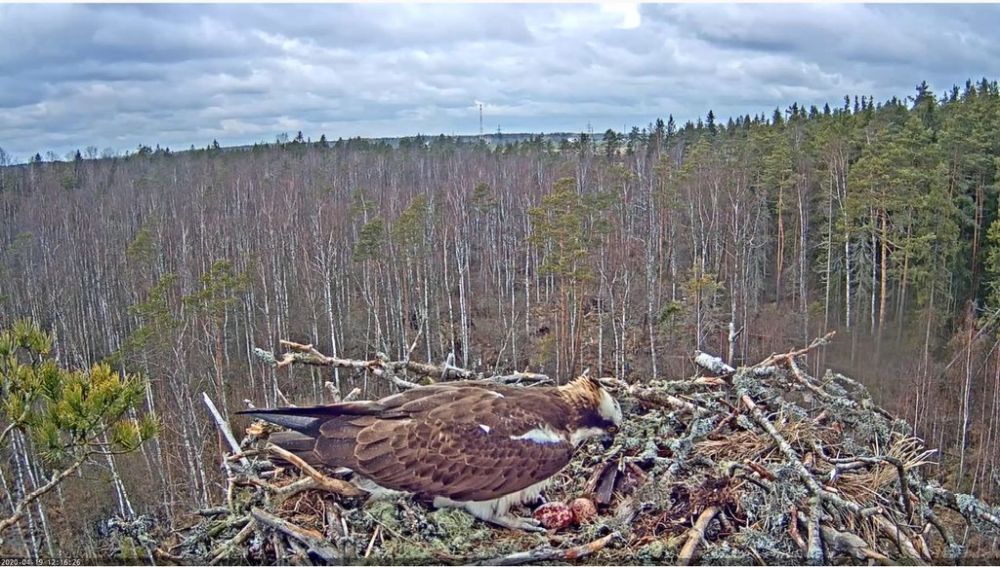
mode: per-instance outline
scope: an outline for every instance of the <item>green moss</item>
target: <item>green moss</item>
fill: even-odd
[[[477,523],[476,519],[470,514],[462,510],[454,508],[442,508],[428,515],[428,519],[441,530],[447,533],[453,534],[464,533],[475,527]]]
[[[428,519],[436,535],[428,541],[434,548],[447,553],[465,557],[488,545],[488,541],[492,536],[491,529],[463,510],[455,509],[440,509],[428,515]]]
[[[412,542],[393,537],[386,539],[385,544],[377,553],[373,553],[368,564],[385,564],[402,563],[418,565],[436,563],[441,562],[430,552],[429,548],[418,545]]]
[[[390,500],[378,499],[374,499],[367,502],[364,509],[376,522],[382,524],[390,530],[400,528],[400,523],[396,503]]]
[[[637,549],[637,558],[641,561],[652,561],[658,563],[667,555],[668,551],[666,546],[662,540],[654,540],[654,541]]]

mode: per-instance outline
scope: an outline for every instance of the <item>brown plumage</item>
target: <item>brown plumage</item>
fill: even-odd
[[[345,467],[385,489],[408,492],[441,505],[461,506],[483,519],[511,527],[533,529],[531,521],[507,516],[508,507],[537,495],[541,484],[569,463],[576,448],[587,438],[607,435],[616,431],[621,421],[621,410],[607,392],[594,380],[582,378],[560,387],[516,387],[473,381],[440,384],[416,388],[375,401],[342,403],[324,406],[283,408],[242,412],[288,427],[291,431],[272,434],[271,441],[313,464],[332,468]]]

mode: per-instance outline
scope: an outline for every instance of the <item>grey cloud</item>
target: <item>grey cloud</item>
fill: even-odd
[[[166,5],[0,5],[0,146],[20,158],[52,150],[58,154],[89,145],[133,149],[140,143],[175,147],[203,146],[216,137],[223,144],[250,143],[301,129],[308,137],[373,136],[477,132],[479,102],[484,103],[487,129],[544,131],[619,128],[645,124],[672,112],[681,123],[714,110],[717,116],[764,112],[791,104],[838,104],[844,94],[870,94],[880,99],[911,94],[915,83],[925,79],[937,90],[994,72],[1000,46],[992,32],[1000,21],[997,6],[801,5],[641,5],[637,6],[561,5]]]

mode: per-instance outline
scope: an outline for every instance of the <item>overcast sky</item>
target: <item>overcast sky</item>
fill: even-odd
[[[1000,5],[627,5],[528,5],[524,4],[338,5],[0,5],[0,146],[19,160],[52,150],[60,155],[87,146],[133,151],[140,143],[181,149],[218,140],[223,146],[272,140],[281,133],[337,137],[478,133],[478,104],[483,103],[487,132],[539,132],[623,129],[672,114],[682,123],[713,110],[723,121],[731,115],[767,112],[793,103],[841,105],[844,94],[872,94],[878,99],[909,95],[918,81],[926,79],[938,93],[969,78],[1000,76]]]

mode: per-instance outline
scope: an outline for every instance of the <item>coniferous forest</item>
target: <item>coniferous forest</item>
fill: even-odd
[[[527,137],[513,143],[430,135],[385,141],[293,138],[242,148],[209,147],[178,152],[144,146],[125,155],[98,157],[95,148],[65,159],[0,165],[0,330],[0,368],[9,375],[3,411],[2,517],[20,513],[16,527],[3,534],[5,551],[18,556],[97,555],[98,521],[144,514],[172,526],[186,513],[225,501],[225,473],[217,427],[201,400],[204,391],[240,430],[248,421],[232,415],[249,401],[258,406],[330,402],[329,381],[341,396],[357,387],[365,399],[390,393],[390,385],[344,369],[297,367],[283,372],[261,364],[253,349],[275,350],[281,338],[313,345],[323,353],[355,359],[387,358],[440,364],[452,354],[456,366],[486,372],[529,370],[566,382],[584,371],[636,383],[692,376],[696,349],[737,364],[753,362],[834,331],[834,339],[809,357],[809,373],[845,372],[867,385],[878,404],[913,425],[916,434],[938,450],[936,473],[943,486],[993,500],[1000,487],[1000,89],[986,78],[938,93],[923,83],[910,95],[882,101],[854,94],[820,107],[795,104],[767,112],[678,124],[669,116],[624,132]],[[20,499],[44,487],[56,470],[73,476],[19,510]],[[40,390],[48,401],[36,418],[17,421],[36,400]]]

